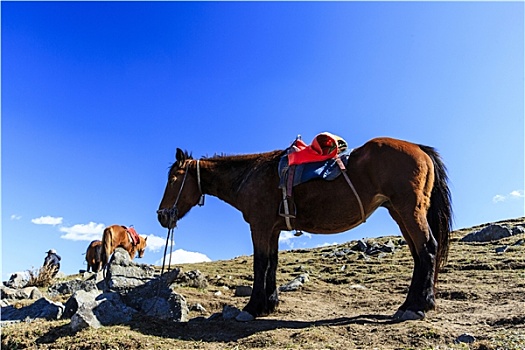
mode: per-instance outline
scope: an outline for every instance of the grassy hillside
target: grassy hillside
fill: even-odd
[[[206,276],[209,285],[205,288],[180,287],[178,292],[186,297],[188,305],[199,303],[205,308],[205,312],[191,311],[190,316],[193,320],[187,323],[162,322],[149,319],[136,319],[127,325],[90,329],[74,333],[68,327],[69,320],[49,321],[36,321],[11,325],[2,328],[2,349],[40,348],[45,349],[274,349],[445,349],[525,349],[525,245],[515,244],[525,238],[523,234],[490,243],[461,243],[458,239],[485,226],[481,225],[471,228],[454,231],[447,265],[440,274],[437,297],[437,310],[428,313],[426,320],[398,323],[389,319],[405,298],[412,272],[412,259],[406,245],[400,245],[394,253],[364,258],[361,254],[332,254],[355,245],[356,241],[322,248],[286,251],[279,254],[278,285],[288,282],[301,273],[308,273],[310,279],[300,291],[280,293],[281,305],[276,313],[249,323],[243,323],[222,319],[206,320],[211,314],[222,311],[224,304],[243,308],[249,298],[234,296],[235,286],[252,284],[252,256],[243,256],[227,261],[179,265],[184,271],[199,270]],[[470,334],[477,340],[470,344],[454,342],[461,334]],[[398,242],[401,236],[372,239],[376,243]],[[511,225],[525,224],[525,217],[504,222]],[[496,248],[506,245],[510,245],[504,253],[496,253]]]

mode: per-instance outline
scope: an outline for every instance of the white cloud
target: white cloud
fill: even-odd
[[[281,233],[279,237],[279,244],[283,244],[288,246],[290,249],[294,249],[295,245],[295,240],[300,237],[305,237],[310,238],[313,236],[309,233],[303,232],[303,234],[299,236],[295,236],[293,232],[291,231],[281,231]]]
[[[61,227],[60,231],[67,234],[61,236],[61,238],[76,241],[91,241],[97,239],[101,239],[103,231],[106,226],[100,222],[99,224],[92,222],[88,224],[77,224],[70,227]]]
[[[190,263],[205,262],[209,262],[212,260],[204,254],[196,252],[192,252],[186,251],[182,249],[178,249],[171,254],[171,266],[177,264]],[[160,266],[163,264],[163,260],[161,259],[157,261],[156,260],[155,265]],[[170,254],[166,254],[166,266],[169,264]],[[149,242],[149,237],[148,240]]]
[[[41,216],[43,217],[36,218],[31,220],[32,223],[40,225],[51,225],[55,226],[61,224],[63,220],[63,218],[61,217]]]
[[[501,195],[499,194],[494,196],[492,200],[495,203],[503,202],[508,200],[515,199],[524,198],[525,196],[525,192],[522,190],[513,190],[515,191],[511,191],[508,195]]]
[[[150,235],[144,235],[142,236],[147,237],[147,244],[146,248],[147,250],[155,252],[160,250],[164,248],[166,239],[156,236],[152,234],[148,234]]]
[[[10,216],[10,219],[13,220],[19,220],[23,217],[22,216],[13,214],[13,215]]]
[[[340,244],[336,242],[330,243],[326,242],[324,243],[323,243],[319,245],[316,246],[316,248],[326,247],[335,245]]]
[[[295,237],[293,233],[290,231],[283,231],[280,233],[279,240],[279,244],[283,244],[288,246],[289,248],[293,249],[294,245],[294,242],[292,241]]]
[[[502,202],[506,200],[506,197],[502,195],[497,195],[495,196],[494,196],[492,200],[493,200],[494,203]]]

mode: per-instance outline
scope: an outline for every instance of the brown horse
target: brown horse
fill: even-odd
[[[343,232],[360,224],[380,206],[385,207],[398,225],[410,249],[414,263],[412,279],[406,299],[394,315],[395,319],[404,320],[425,318],[425,312],[435,308],[435,286],[440,268],[447,258],[452,216],[450,193],[447,183],[446,169],[439,155],[433,148],[390,138],[375,138],[351,152],[347,166],[347,174],[358,196],[354,192],[342,175],[332,181],[314,180],[295,186],[293,193],[297,216],[290,221],[295,229],[315,233],[327,234]],[[234,156],[217,156],[195,160],[186,152],[177,148],[176,161],[170,169],[167,185],[157,213],[160,224],[171,229],[200,199],[205,194],[215,196],[241,211],[245,220],[250,226],[254,252],[253,264],[254,272],[253,292],[249,301],[237,319],[243,321],[273,312],[278,304],[278,296],[276,286],[276,270],[278,262],[278,241],[281,230],[287,230],[285,219],[278,214],[282,196],[279,186],[278,162],[286,152],[281,150],[266,153]]]
[[[99,272],[102,267],[102,241],[98,240],[93,240],[89,245],[86,251],[85,257],[87,264],[87,272],[91,271],[95,272]]]
[[[104,229],[102,243],[103,247],[102,256],[102,262],[104,267],[107,264],[111,255],[117,247],[123,247],[129,254],[132,260],[138,252],[138,258],[142,258],[147,244],[147,237],[145,238],[139,235],[139,242],[135,243],[127,227],[119,225],[112,225]]]

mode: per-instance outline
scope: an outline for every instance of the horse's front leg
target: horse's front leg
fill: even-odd
[[[278,242],[280,231],[273,231],[270,240],[268,265],[268,269],[266,274],[265,297],[266,304],[265,307],[265,314],[269,314],[275,311],[279,303],[278,293],[276,283],[276,273],[278,265]]]
[[[244,308],[242,313],[236,319],[240,321],[247,321],[259,316],[267,315],[275,310],[278,303],[278,299],[276,285],[276,272],[278,256],[278,243],[279,231],[273,231],[252,230],[252,239],[254,248],[253,263],[254,278],[252,294],[248,303]]]

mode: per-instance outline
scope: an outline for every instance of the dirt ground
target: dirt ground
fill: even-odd
[[[352,247],[355,243],[312,249],[280,252],[278,283],[283,285],[302,272],[308,272],[310,279],[299,291],[279,293],[281,302],[276,313],[247,323],[221,319],[207,320],[211,314],[222,311],[224,304],[242,308],[249,297],[234,297],[234,288],[239,285],[252,285],[251,257],[245,256],[226,261],[180,265],[184,271],[199,269],[207,278],[210,286],[200,289],[184,287],[177,291],[186,298],[188,305],[200,303],[207,312],[190,311],[190,323],[165,322],[149,319],[136,319],[126,325],[89,329],[74,333],[69,326],[69,320],[24,322],[2,327],[2,349],[255,349],[525,349],[525,244],[515,244],[525,239],[523,234],[490,243],[460,243],[459,238],[484,226],[454,231],[447,265],[440,274],[437,297],[437,310],[428,313],[426,319],[419,321],[395,322],[390,318],[406,297],[412,270],[412,261],[406,245],[401,245],[396,252],[380,258],[361,259],[358,253],[340,257],[330,256],[331,252]],[[472,343],[457,343],[455,339],[464,334],[471,334],[476,340]],[[373,240],[382,244],[390,240],[398,242],[401,237],[381,237]],[[506,222],[511,225],[525,224],[525,217]],[[496,247],[509,246],[505,253],[496,253]]]

